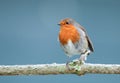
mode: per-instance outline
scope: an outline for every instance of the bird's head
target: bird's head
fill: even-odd
[[[61,20],[58,25],[63,26],[69,27],[69,26],[73,25],[75,21],[73,19],[69,18],[64,18],[66,19]]]

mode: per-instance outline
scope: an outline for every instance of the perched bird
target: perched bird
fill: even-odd
[[[62,20],[61,20],[59,24],[57,25],[60,25],[59,37],[59,41],[62,48],[67,56],[70,57],[74,55],[81,55],[79,59],[80,61],[84,62],[86,59],[87,55],[88,55],[92,52],[94,51],[93,45],[90,39],[87,34],[86,30],[78,23],[74,20],[70,18],[66,18]]]

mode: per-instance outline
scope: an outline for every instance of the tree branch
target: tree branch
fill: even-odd
[[[0,74],[1,76],[8,75],[42,75],[57,74],[75,74],[79,75],[90,74],[120,74],[120,65],[114,64],[93,64],[87,63],[83,64],[79,64],[75,62],[72,62],[69,64],[70,70],[66,67],[66,64],[55,64],[57,63],[50,64],[46,64],[30,65],[0,65]]]

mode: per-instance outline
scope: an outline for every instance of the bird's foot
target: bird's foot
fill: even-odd
[[[66,65],[67,70],[71,71],[75,69],[74,66],[77,66],[75,65],[79,64],[79,60],[73,60],[75,61],[67,62]]]
[[[79,66],[85,63],[83,60],[76,59],[70,62],[67,62],[66,65],[67,70],[72,71],[72,70],[76,70],[76,68],[81,67]]]
[[[71,70],[69,63],[71,62],[67,62],[66,64],[66,68],[69,70]]]

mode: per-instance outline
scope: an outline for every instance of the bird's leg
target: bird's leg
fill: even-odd
[[[90,50],[87,50],[86,52],[81,55],[79,59],[80,63],[83,63],[84,64],[87,59],[87,57],[90,53]]]
[[[68,70],[72,70],[71,69],[69,65],[70,61],[70,57],[69,56],[66,64],[66,67]]]
[[[69,63],[69,61],[67,61],[66,66],[67,69],[70,70]]]
[[[84,64],[87,58],[88,57],[84,54],[82,54],[79,59],[80,63],[80,64]]]

